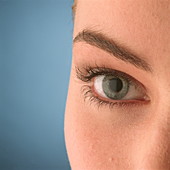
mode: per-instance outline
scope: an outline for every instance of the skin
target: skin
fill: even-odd
[[[71,74],[65,114],[65,137],[67,150],[72,170],[166,170],[170,170],[170,77],[170,18],[170,0],[139,0],[135,1],[131,0],[78,0],[75,14],[73,40],[78,33],[85,29],[97,30],[110,38],[114,38],[137,54],[148,62],[152,68],[152,73],[145,71],[130,64],[115,58],[105,51],[96,47],[83,42],[77,42],[73,44],[73,56]],[[145,104],[137,105],[120,106],[109,109],[109,106],[104,105],[99,108],[95,102],[90,102],[88,99],[84,101],[81,89],[83,85],[88,83],[83,82],[76,77],[75,65],[80,68],[84,65],[88,65],[95,66],[95,62],[99,66],[105,65],[106,67],[124,72],[139,81],[147,90],[146,92],[149,98],[149,103]]]

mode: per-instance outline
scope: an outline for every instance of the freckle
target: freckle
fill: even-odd
[[[115,158],[111,157],[109,158],[109,162],[111,162],[115,160],[113,159]]]

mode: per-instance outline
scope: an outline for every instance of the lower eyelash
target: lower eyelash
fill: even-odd
[[[109,109],[113,109],[113,107],[120,107],[124,108],[122,107],[133,106],[131,105],[136,106],[141,105],[141,103],[135,102],[119,102],[115,101],[114,103],[114,101],[112,102],[104,100],[101,100],[98,96],[94,95],[94,92],[92,91],[92,87],[88,85],[83,85],[81,89],[81,94],[83,94],[84,100],[84,102],[86,102],[87,98],[90,103],[91,106],[92,103],[96,103],[96,104],[98,108],[98,109],[102,106],[109,106]]]

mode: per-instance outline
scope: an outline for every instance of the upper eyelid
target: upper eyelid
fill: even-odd
[[[127,47],[124,47],[115,41],[116,40],[111,39],[102,33],[100,33],[100,32],[87,29],[82,30],[84,31],[79,32],[77,36],[76,36],[73,41],[75,45],[76,42],[85,42],[90,45],[95,46],[111,54],[115,57],[123,61],[130,63],[138,68],[139,68],[148,72],[152,73],[152,68],[149,63],[134,54],[128,50],[127,51]]]

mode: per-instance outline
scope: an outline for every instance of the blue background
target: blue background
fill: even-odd
[[[72,36],[72,19],[71,10],[72,0],[0,0],[0,170],[70,170],[69,164],[66,152],[64,138],[64,113],[69,79],[71,60]]]

